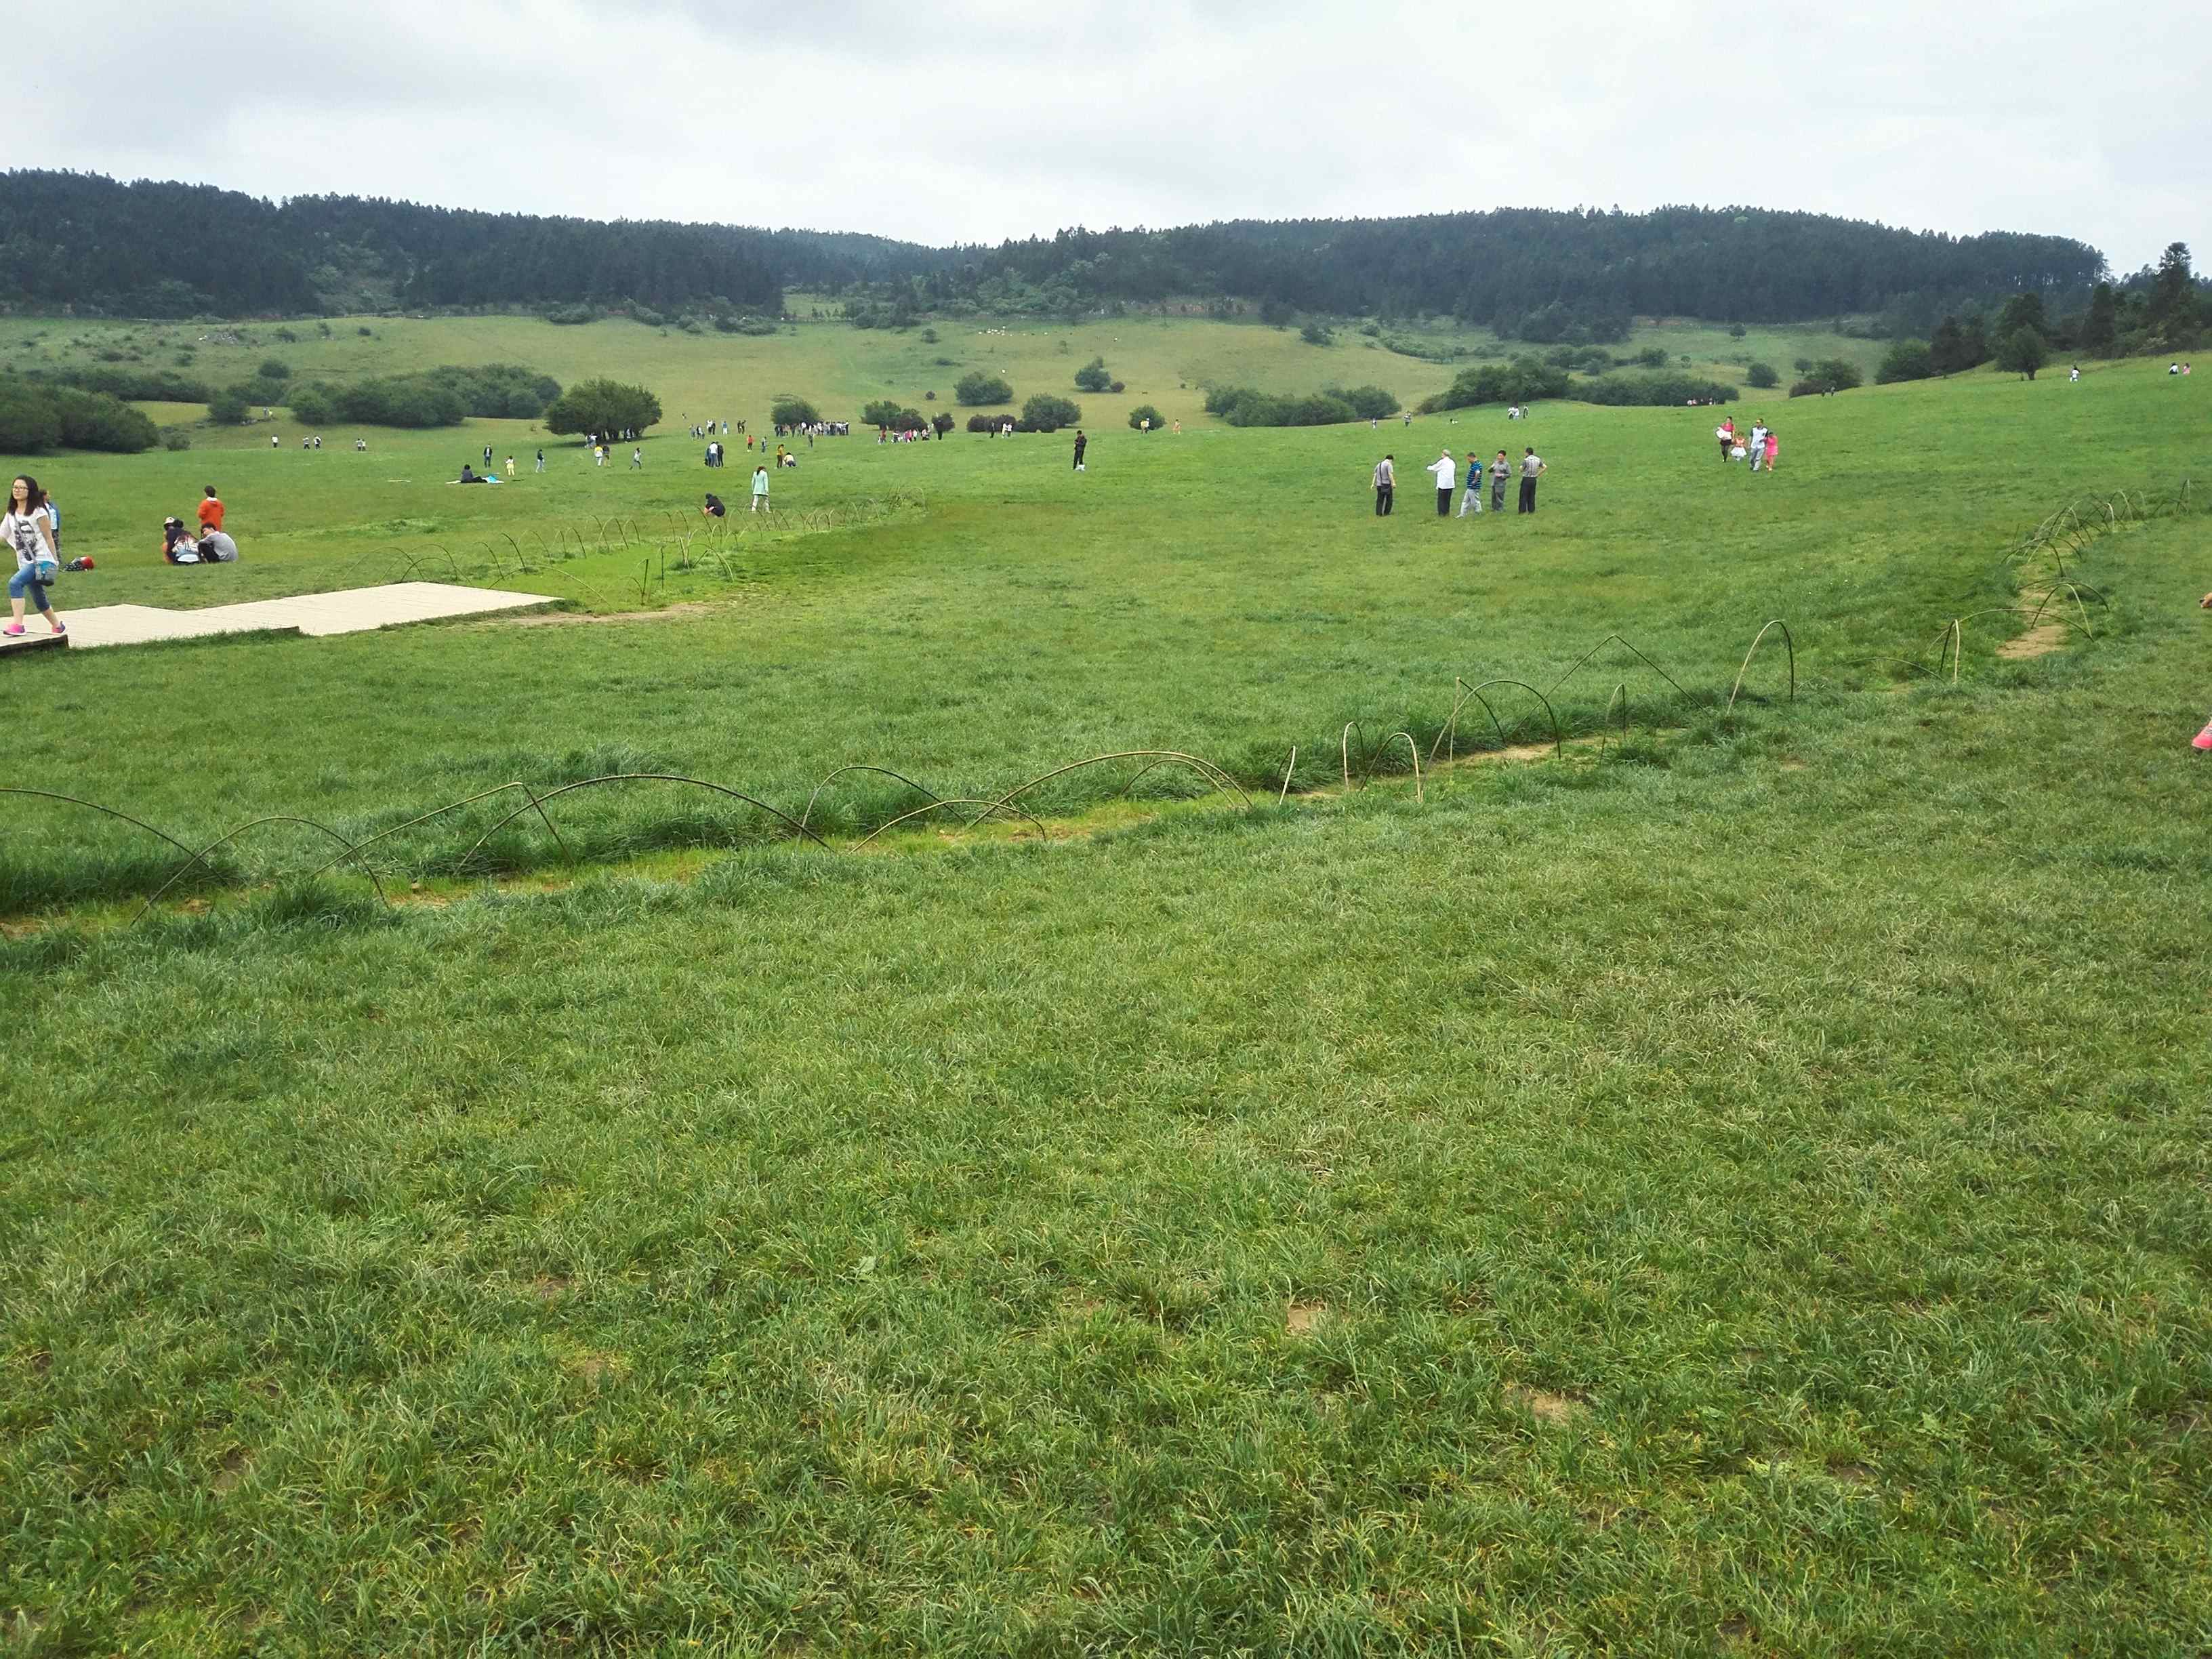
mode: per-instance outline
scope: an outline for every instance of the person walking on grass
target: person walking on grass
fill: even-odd
[[[1455,486],[1456,462],[1449,449],[1445,448],[1437,461],[1425,469],[1431,472],[1437,482],[1437,513],[1439,517],[1449,516]]]
[[[2209,720],[2204,727],[2199,732],[2192,741],[2192,747],[2200,751],[2212,751],[2212,720]],[[2212,593],[2207,593],[2200,601],[2200,609],[2212,611]],[[20,605],[17,611],[20,621]]]
[[[1754,421],[1748,447],[1749,456],[1749,471],[1755,472],[1759,470],[1763,460],[1767,430],[1763,419]]]
[[[1078,428],[1073,442],[1073,470],[1079,474],[1085,471],[1085,453],[1087,447],[1087,437],[1083,429]]]
[[[752,481],[750,510],[757,514],[770,512],[769,495],[769,469],[764,464],[757,466]]]
[[[66,634],[66,627],[52,606],[47,589],[59,568],[58,551],[45,493],[34,479],[24,474],[13,479],[5,514],[0,515],[0,536],[15,554],[17,569],[8,585],[12,619],[2,632],[11,638],[24,635],[27,600],[44,615],[53,635]]]
[[[1501,448],[1489,468],[1491,481],[1491,509],[1495,514],[1503,514],[1505,491],[1512,470],[1505,451]]]
[[[536,460],[535,471],[541,474],[545,471],[545,459],[544,452],[541,447],[536,453]]]
[[[1372,483],[1376,496],[1375,512],[1376,516],[1391,516],[1395,490],[1395,474],[1394,456],[1387,453],[1373,470]]]
[[[1521,477],[1518,502],[1518,514],[1533,514],[1536,512],[1537,483],[1547,469],[1546,465],[1531,447],[1526,447],[1521,468]]]
[[[642,466],[642,460],[641,449],[634,447],[632,464],[632,470],[640,470]]]
[[[1736,437],[1732,417],[1724,417],[1716,433],[1719,446],[1720,458],[1725,465],[1731,461]]]
[[[1463,518],[1472,514],[1479,515],[1483,512],[1483,499],[1486,484],[1486,472],[1483,464],[1476,453],[1470,451],[1466,455],[1466,471],[1463,490],[1457,516]]]
[[[1763,453],[1765,471],[1771,477],[1775,471],[1778,452],[1778,437],[1770,428],[1765,434]]]

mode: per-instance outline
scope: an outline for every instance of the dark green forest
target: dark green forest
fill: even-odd
[[[2055,308],[2079,306],[2106,270],[2098,250],[2067,237],[2006,233],[1960,237],[1803,213],[1679,206],[1644,212],[1503,209],[1388,219],[1229,222],[1164,230],[1078,228],[996,246],[935,248],[853,234],[485,213],[332,195],[270,201],[210,186],[21,169],[6,174],[10,228],[0,246],[0,305],[148,317],[297,315],[387,309],[538,307],[573,315],[617,307],[710,312],[730,320],[780,315],[788,288],[837,296],[849,321],[898,326],[922,313],[1023,311],[1062,315],[1177,300],[1238,313],[1248,303],[1272,322],[1297,314],[1452,317],[1537,342],[1616,338],[1633,313],[1776,322],[1884,313],[1899,329],[1926,329],[1948,310],[2033,293]]]

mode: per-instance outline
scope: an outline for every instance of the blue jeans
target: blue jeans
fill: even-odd
[[[33,566],[21,565],[8,584],[8,592],[11,599],[27,599],[39,611],[50,613],[52,610],[46,586],[33,579]]]

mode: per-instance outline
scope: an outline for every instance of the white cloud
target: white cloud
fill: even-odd
[[[2212,183],[2212,119],[2200,94],[2191,13],[2170,0],[2148,0],[2119,26],[2055,3],[1740,7],[1678,1],[1490,10],[1376,0],[1359,9],[1291,0],[1127,8],[857,0],[764,13],[707,0],[310,5],[210,0],[189,7],[82,0],[51,38],[0,138],[6,162],[205,181],[269,195],[346,191],[486,209],[853,228],[939,243],[1048,233],[1064,225],[1436,211],[1502,205],[1735,204],[1808,209],[1941,230],[2023,229],[2080,235],[2130,270],[2176,237],[2203,242]]]

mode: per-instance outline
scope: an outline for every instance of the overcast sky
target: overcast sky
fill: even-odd
[[[2212,264],[2212,98],[2207,98],[2203,0],[2144,0],[2126,10],[2032,0],[1860,0],[1859,3],[1434,4],[1234,0],[1136,6],[1049,0],[804,0],[774,9],[715,0],[74,0],[40,29],[33,73],[15,82],[0,140],[4,162],[212,183],[267,196],[338,191],[495,210],[864,230],[933,243],[1228,217],[1381,215],[1512,206],[1741,204],[1820,211],[1962,233],[1998,228],[2069,234],[2095,244],[2124,273],[2179,237]]]

